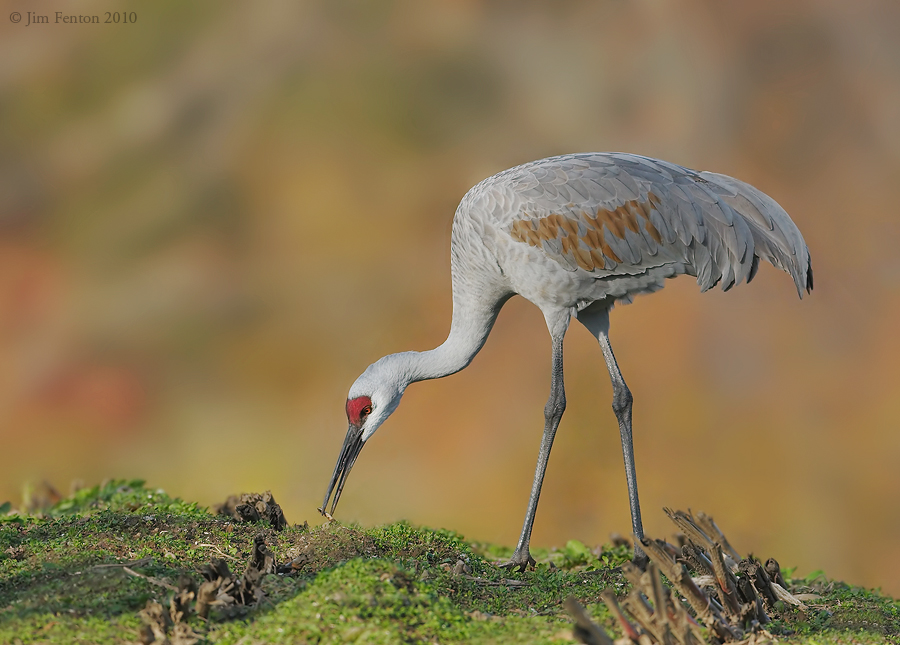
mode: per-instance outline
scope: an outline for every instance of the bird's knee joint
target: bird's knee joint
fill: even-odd
[[[544,413],[545,419],[548,420],[561,418],[566,408],[566,402],[565,398],[558,399],[560,400],[551,401],[545,406]]]
[[[621,389],[617,388],[614,393],[612,405],[613,409],[616,414],[622,413],[628,410],[632,407],[633,397],[630,391],[625,387]]]

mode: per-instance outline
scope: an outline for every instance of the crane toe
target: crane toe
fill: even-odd
[[[524,549],[517,549],[509,561],[504,563],[498,564],[500,568],[522,572],[528,569],[534,570],[536,563],[535,559],[531,555],[529,550],[527,547]]]

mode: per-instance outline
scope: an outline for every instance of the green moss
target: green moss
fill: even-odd
[[[576,540],[552,551],[534,550],[539,563],[535,571],[518,574],[499,569],[493,563],[510,555],[510,549],[468,542],[457,533],[399,523],[369,529],[332,522],[318,527],[294,526],[277,533],[258,525],[239,524],[134,481],[117,481],[82,491],[35,516],[5,516],[0,525],[0,643],[82,643],[138,641],[139,612],[151,598],[167,606],[171,593],[162,584],[174,585],[186,573],[199,581],[198,568],[214,557],[223,557],[238,574],[249,560],[254,536],[262,531],[278,562],[296,561],[298,569],[290,575],[269,575],[262,581],[267,598],[256,607],[212,611],[208,623],[194,617],[191,624],[208,642],[413,643],[571,642],[571,621],[560,605],[569,594],[579,598],[596,620],[615,633],[613,622],[597,596],[607,586],[623,592],[627,587],[616,569],[628,556],[628,549],[606,547],[597,553]],[[788,610],[772,627],[782,639],[795,643],[889,642],[900,637],[900,605],[890,597],[819,577],[791,582],[821,596],[806,613]],[[452,570],[461,559],[469,572],[455,576]],[[128,562],[138,576],[130,575],[121,564]]]
[[[839,581],[829,581],[818,571],[814,583],[810,578],[791,581],[793,590],[798,593],[817,593],[821,598],[808,602],[809,610],[804,612],[793,608],[787,610],[776,626],[789,633],[789,642],[812,642],[821,643],[844,642],[897,642],[900,635],[900,602],[877,591],[851,586]]]

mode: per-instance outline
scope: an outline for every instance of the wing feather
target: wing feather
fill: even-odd
[[[638,274],[662,266],[672,266],[671,275],[682,272],[694,275],[703,291],[719,283],[724,290],[754,277],[760,258],[791,274],[799,292],[812,289],[812,273],[808,248],[795,224],[775,201],[752,186],[728,176],[709,172],[698,172],[667,162],[625,153],[591,153],[550,158],[513,168],[481,183],[472,192],[508,192],[509,200],[495,198],[481,203],[514,204],[513,208],[494,209],[493,217],[515,240],[537,247],[569,271],[586,271],[599,278]]]

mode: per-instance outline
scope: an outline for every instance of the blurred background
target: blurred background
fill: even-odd
[[[314,521],[345,432],[344,397],[357,374],[385,353],[434,347],[445,339],[450,319],[449,238],[453,210],[467,189],[488,175],[528,160],[574,151],[623,150],[734,175],[776,197],[801,228],[813,254],[817,290],[800,302],[789,277],[766,264],[750,286],[702,294],[688,276],[613,313],[611,339],[635,399],[635,444],[646,531],[654,537],[672,534],[662,505],[710,512],[739,551],[777,557],[782,564],[900,593],[900,339],[900,5],[890,0],[725,1],[603,0],[540,2],[465,0],[131,3],[135,24],[53,24],[56,13],[106,16],[110,3],[50,1],[0,3],[0,499],[19,500],[23,484],[139,477],[180,497],[212,504],[235,492],[271,489],[291,522]],[[538,309],[516,298],[505,307],[485,348],[468,369],[450,378],[411,386],[401,407],[363,452],[342,499],[337,519],[370,525],[404,519],[510,545],[518,538],[537,454],[549,381],[549,337]],[[575,538],[592,545],[631,526],[610,382],[599,350],[586,331],[575,325],[566,339],[568,409],[553,451],[532,544],[547,547]],[[51,23],[26,25],[25,11],[37,8]]]

